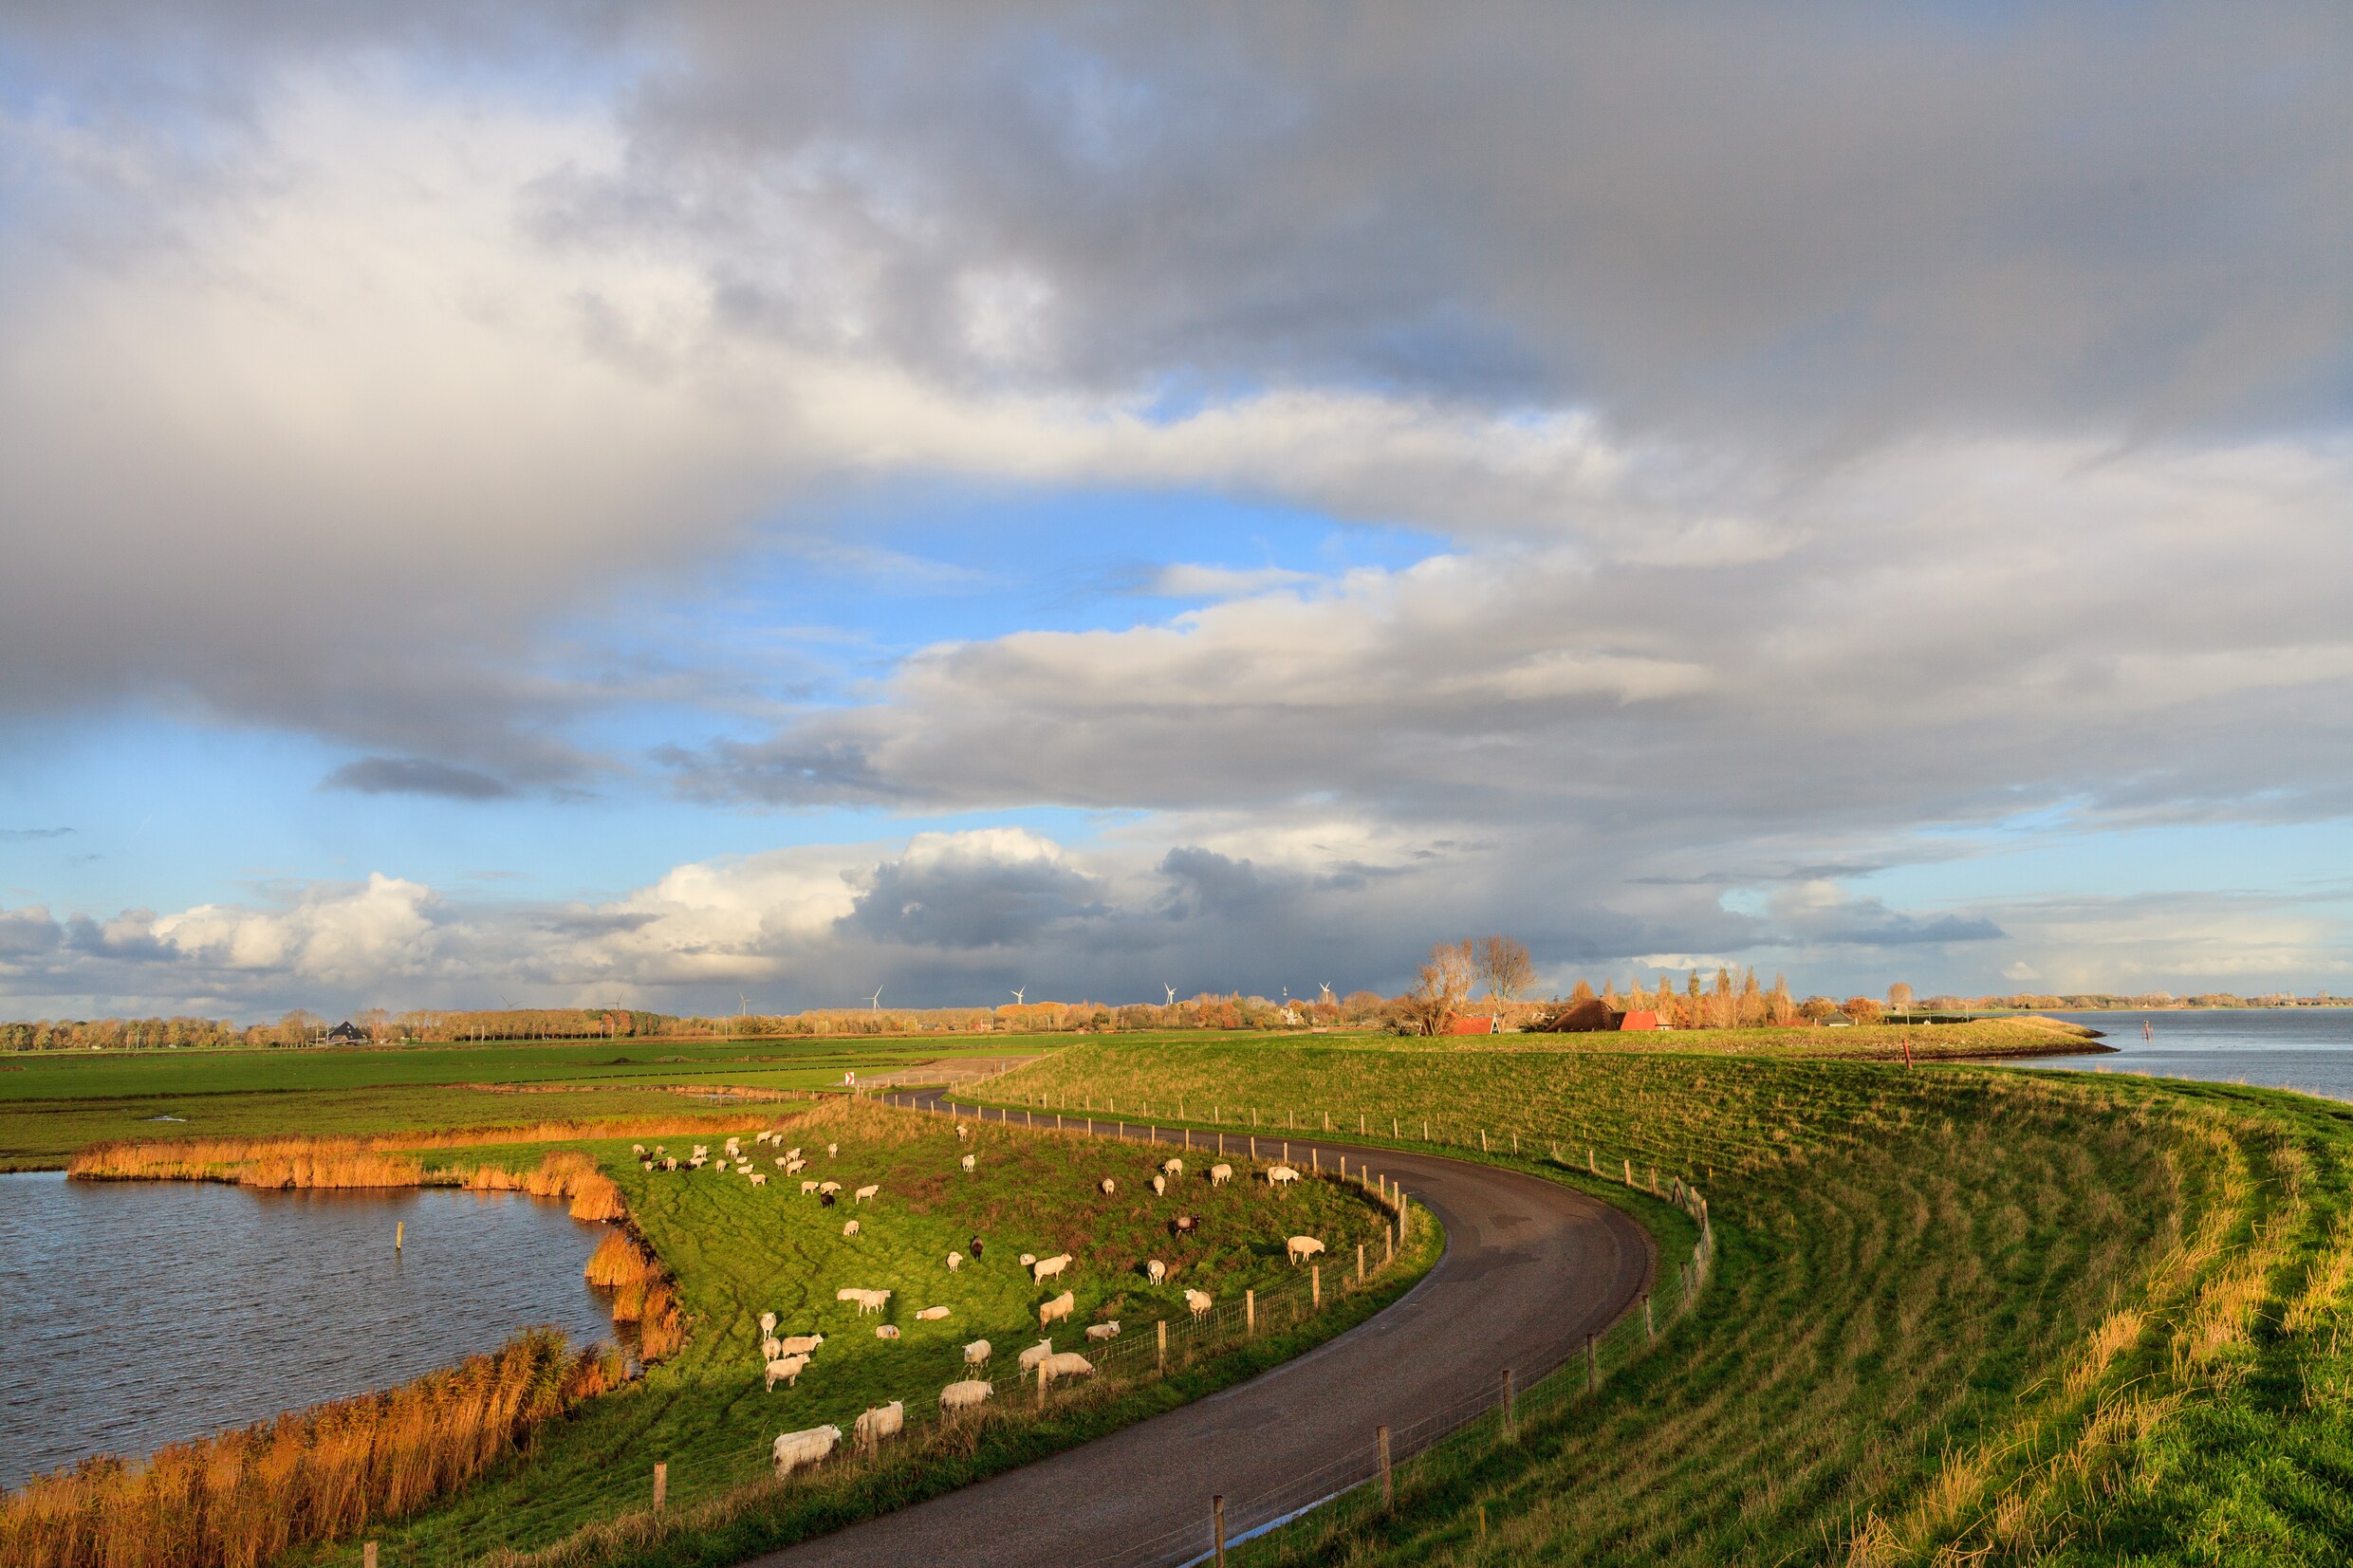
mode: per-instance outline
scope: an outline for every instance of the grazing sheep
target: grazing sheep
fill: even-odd
[[[796,1146],[786,1151],[787,1159],[799,1159],[802,1155],[802,1149]]]
[[[954,1251],[949,1251],[945,1257],[946,1267],[953,1273],[960,1269],[963,1259],[961,1253]]]
[[[666,1154],[666,1146],[658,1145],[655,1145],[653,1151],[654,1153],[658,1156]]]
[[[1061,1377],[1093,1375],[1095,1369],[1084,1356],[1074,1352],[1062,1352],[1047,1356],[1043,1364],[1044,1374],[1049,1383]]]
[[[1289,1260],[1294,1267],[1303,1259],[1325,1252],[1325,1245],[1319,1239],[1309,1236],[1300,1235],[1288,1238],[1287,1246]]]
[[[1073,1260],[1072,1254],[1063,1253],[1049,1258],[1040,1259],[1031,1265],[1034,1282],[1041,1282],[1047,1278],[1059,1276],[1065,1271]]]
[[[1184,1165],[1181,1159],[1173,1157],[1163,1163],[1161,1168],[1162,1173],[1172,1180],[1181,1179],[1184,1172]]]
[[[975,1261],[981,1259],[983,1252],[983,1240],[977,1236],[973,1236],[969,1242],[969,1249],[972,1256]]]
[[[655,1169],[655,1165],[652,1160],[648,1159],[640,1162],[642,1171],[651,1171]]]
[[[880,1312],[893,1294],[892,1290],[851,1287],[844,1287],[837,1291],[837,1301],[856,1302],[861,1316],[868,1312]]]
[[[837,1182],[829,1180],[820,1182],[819,1189],[820,1194],[830,1195],[836,1193],[841,1190],[841,1185]]]
[[[854,1200],[861,1203],[879,1194],[879,1184],[871,1184],[855,1190]]]
[[[707,1155],[696,1154],[688,1161],[690,1169],[700,1170],[707,1162]]]
[[[1025,1252],[1020,1254],[1019,1261],[1022,1266],[1027,1267],[1033,1265],[1037,1260],[1033,1254]]]
[[[766,1131],[755,1132],[754,1137],[755,1143],[764,1144],[769,1140],[771,1134]]]
[[[797,1157],[788,1157],[781,1163],[788,1175],[797,1175],[806,1169],[807,1161]]]
[[[740,1150],[740,1135],[731,1135],[725,1140],[724,1147],[730,1154],[737,1153]]]
[[[757,1187],[765,1187],[768,1183],[769,1177],[766,1173],[754,1171],[750,1173],[748,1179],[750,1186]]]
[[[1156,1195],[1165,1195],[1167,1182],[1165,1177],[1156,1174],[1152,1179],[1152,1183]]]
[[[962,1169],[969,1174],[976,1169],[976,1156],[970,1154],[963,1155],[959,1163]]]
[[[1159,1259],[1147,1260],[1144,1270],[1149,1282],[1156,1285],[1164,1282],[1167,1272],[1165,1264]]]
[[[762,1361],[770,1362],[782,1357],[786,1354],[781,1341],[771,1334],[763,1337],[761,1344]]]
[[[1106,1196],[1115,1194],[1117,1185],[1115,1179],[1106,1177],[1100,1182],[1100,1190]]]
[[[895,1340],[900,1337],[900,1331],[896,1325],[886,1325],[876,1327],[875,1336],[880,1339]]]
[[[752,1173],[753,1168],[749,1161],[738,1162],[735,1168],[738,1173],[749,1175]]]
[[[783,1434],[775,1440],[772,1450],[776,1473],[780,1478],[787,1475],[802,1465],[819,1463],[830,1454],[842,1436],[839,1427],[829,1425]]]
[[[804,1180],[801,1184],[801,1192],[806,1195],[816,1193],[819,1184],[812,1180]]]
[[[780,1171],[786,1171],[788,1175],[787,1167],[788,1163],[783,1156],[775,1156],[773,1161],[774,1168]]]
[[[1209,1173],[1213,1186],[1221,1186],[1232,1176],[1232,1167],[1229,1164],[1221,1163],[1211,1167]]]
[[[819,1194],[819,1201],[822,1207],[835,1207],[837,1200],[835,1194],[830,1192],[825,1192],[821,1190]]]
[[[1075,1298],[1073,1292],[1066,1291],[1044,1304],[1039,1309],[1040,1324],[1042,1329],[1053,1322],[1068,1319],[1075,1305]]]
[[[970,1379],[944,1386],[939,1396],[939,1404],[942,1411],[953,1411],[976,1407],[991,1397],[993,1393],[993,1386],[987,1380]]]
[[[664,1157],[661,1163],[664,1171],[674,1172],[677,1170],[679,1161],[674,1156]]]
[[[969,1132],[966,1126],[959,1122],[954,1127],[955,1134],[960,1141],[966,1140],[969,1136]]]
[[[879,1448],[880,1441],[900,1434],[904,1429],[904,1402],[896,1400],[883,1406],[870,1408],[857,1419],[854,1429],[856,1442],[859,1448],[870,1453]]]
[[[1169,1224],[1169,1228],[1173,1236],[1185,1236],[1196,1233],[1199,1227],[1198,1217],[1188,1214],[1176,1216]]]
[[[692,1149],[692,1154],[695,1156],[706,1156],[708,1153],[708,1145],[695,1144]]]
[[[990,1340],[980,1339],[966,1344],[963,1348],[964,1362],[968,1365],[983,1365],[991,1357],[992,1349]]]
[[[951,1316],[951,1309],[946,1306],[936,1305],[919,1310],[916,1315],[917,1320],[936,1320],[944,1319]]]
[[[838,1155],[839,1144],[829,1142],[826,1147],[826,1153],[828,1157],[834,1157]]]
[[[1275,1165],[1267,1171],[1267,1179],[1270,1187],[1279,1187],[1297,1182],[1300,1178],[1300,1173],[1293,1169],[1283,1165]]]
[[[787,1337],[780,1341],[780,1355],[808,1355],[824,1343],[824,1337],[821,1334]]]
[[[846,1238],[853,1237],[859,1234],[861,1229],[861,1223],[856,1220],[850,1220],[844,1224],[842,1234]]]
[[[640,1144],[632,1144],[632,1150],[633,1155],[641,1157],[647,1153],[644,1145]]]
[[[1102,1341],[1117,1337],[1121,1332],[1121,1324],[1117,1319],[1090,1325],[1085,1329],[1085,1338],[1091,1341]]]
[[[1050,1337],[1022,1351],[1017,1358],[1019,1369],[1025,1374],[1034,1370],[1037,1365],[1054,1353]]]
[[[758,1322],[763,1335],[772,1334],[778,1323],[779,1316],[771,1310],[759,1314]]]
[[[797,1377],[807,1366],[809,1358],[806,1356],[790,1356],[768,1361],[766,1368],[766,1389],[771,1393],[775,1384],[780,1378],[791,1386],[797,1386]]]
[[[1188,1288],[1184,1293],[1186,1302],[1194,1317],[1198,1318],[1205,1317],[1214,1303],[1213,1299],[1210,1295],[1195,1289]]]

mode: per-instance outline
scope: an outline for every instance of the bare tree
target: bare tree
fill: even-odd
[[[1531,985],[1535,976],[1529,948],[1515,939],[1500,935],[1491,935],[1476,942],[1475,962],[1478,978],[1491,1000],[1500,1005],[1508,1005]]]
[[[1438,943],[1433,947],[1429,961],[1419,968],[1416,986],[1402,1000],[1405,1011],[1426,1036],[1441,1034],[1471,993],[1479,969],[1474,942],[1467,938],[1459,943]]]
[[[1915,995],[1913,987],[1907,983],[1898,981],[1888,987],[1888,1006],[1891,1011],[1907,1012],[1911,1009]]]

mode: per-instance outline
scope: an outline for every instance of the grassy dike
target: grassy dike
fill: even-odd
[[[1694,1172],[1707,1188],[1719,1245],[1715,1276],[1694,1312],[1589,1399],[1532,1398],[1514,1443],[1486,1427],[1401,1469],[1391,1511],[1361,1493],[1247,1546],[1243,1561],[1382,1563],[2343,1562],[2353,1553],[2353,1344],[2342,1344],[2353,1278],[2353,1111],[2278,1092],[1991,1069],[1760,1060],[1753,1056],[1229,1045],[1130,1047],[1112,1041],[1063,1052],[990,1086],[1007,1103],[1116,1104],[1236,1129],[1323,1128],[1477,1158],[1480,1148],[1583,1168]]]

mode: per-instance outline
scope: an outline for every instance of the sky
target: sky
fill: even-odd
[[[623,1004],[678,1012],[999,1001],[1401,988],[1435,940],[1503,932],[1530,945],[1543,988],[1698,967],[1784,972],[1799,992],[2353,988],[2353,17],[2336,6],[1399,6],[417,4],[0,5],[0,1013],[23,1016]]]

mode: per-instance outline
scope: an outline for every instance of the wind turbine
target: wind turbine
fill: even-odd
[[[1025,1005],[1026,987],[1018,989],[1013,989],[1010,992],[1014,998],[1017,1005]]]
[[[879,1010],[879,999],[883,987],[880,986],[870,998],[870,1010]]]
[[[1176,987],[1164,984],[1164,988],[1167,994],[1167,1005],[1173,1006],[1176,994]]]

